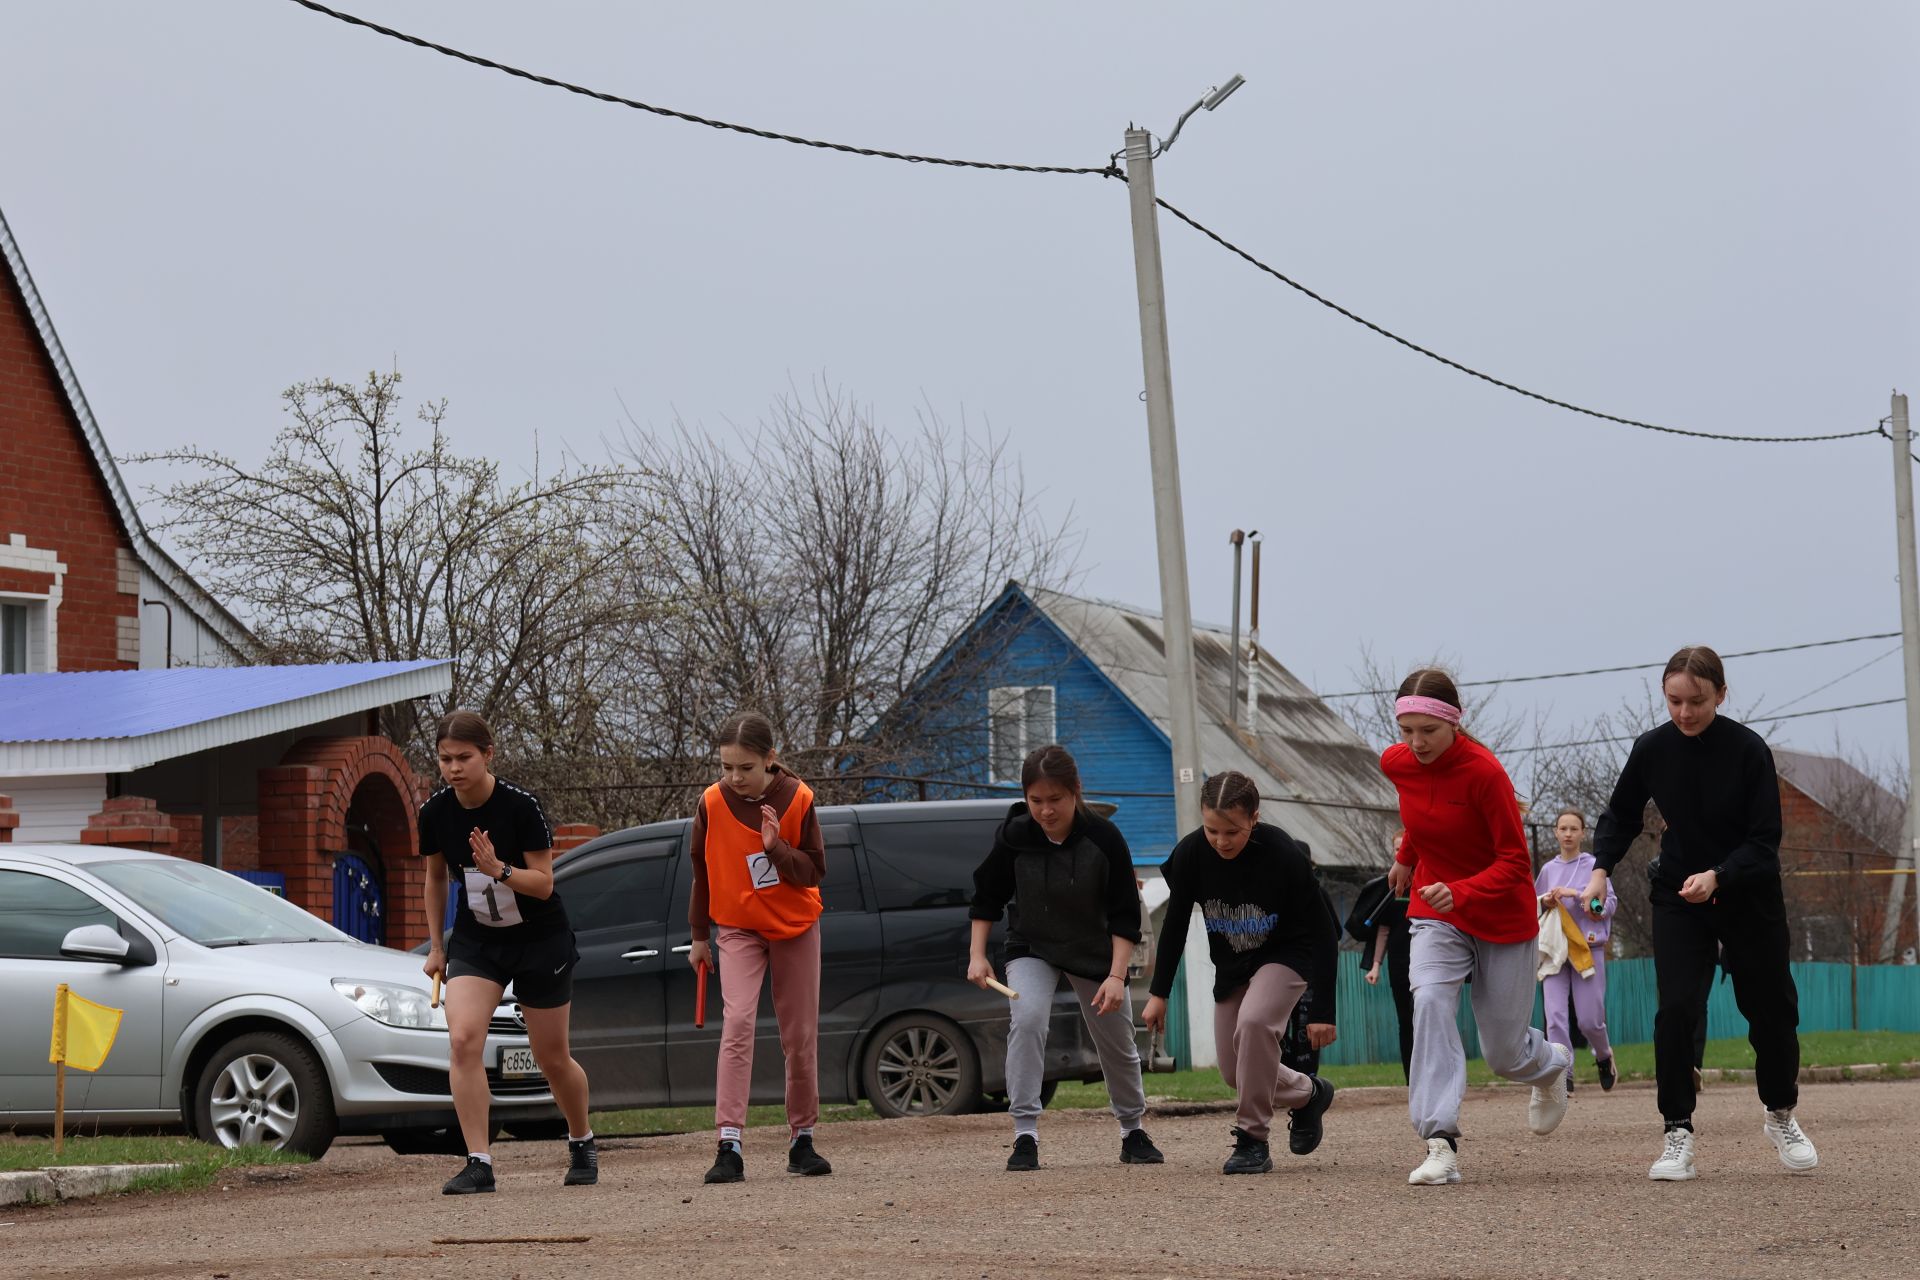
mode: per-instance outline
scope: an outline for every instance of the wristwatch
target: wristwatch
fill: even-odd
[[[505,865],[502,872],[497,878],[497,882],[504,883],[508,881],[514,869],[511,865]]]

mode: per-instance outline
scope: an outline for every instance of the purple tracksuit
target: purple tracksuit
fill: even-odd
[[[1576,1020],[1597,1061],[1612,1057],[1605,1021],[1605,952],[1617,900],[1609,877],[1603,912],[1598,920],[1588,913],[1585,901],[1566,904],[1567,910],[1586,938],[1593,955],[1595,969],[1591,977],[1582,978],[1570,962],[1541,982],[1549,1042],[1570,1046],[1571,1038],[1568,1023],[1569,988]],[[1536,893],[1541,894],[1562,886],[1583,893],[1596,864],[1592,855],[1583,852],[1570,861],[1558,857],[1548,860],[1536,877]]]

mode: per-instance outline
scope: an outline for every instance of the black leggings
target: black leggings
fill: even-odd
[[[1797,992],[1788,963],[1790,937],[1779,878],[1772,877],[1730,892],[1723,890],[1708,904],[1687,904],[1674,889],[1657,884],[1651,889],[1652,927],[1659,1002],[1654,1032],[1658,1104],[1666,1121],[1690,1120],[1695,1106],[1691,1071],[1696,1061],[1696,1034],[1706,1015],[1701,993],[1711,983],[1717,957],[1722,959],[1733,984],[1736,1004],[1749,1025],[1749,1039],[1756,1056],[1756,1087],[1763,1105],[1774,1110],[1796,1105],[1799,1061]]]

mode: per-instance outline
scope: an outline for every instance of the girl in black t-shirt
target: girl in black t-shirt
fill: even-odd
[[[432,796],[419,812],[419,851],[425,862],[426,913],[431,941],[423,971],[431,977],[445,976],[451,1091],[469,1154],[466,1166],[443,1186],[443,1194],[487,1193],[496,1189],[489,1146],[491,1094],[484,1055],[490,1020],[511,982],[538,1066],[568,1122],[570,1162],[565,1186],[597,1183],[597,1153],[588,1118],[588,1083],[568,1047],[572,975],[578,957],[570,924],[554,888],[552,834],[537,798],[491,774],[493,737],[485,721],[473,712],[455,711],[442,719],[436,729],[438,765],[447,786]],[[456,914],[450,943],[442,937],[449,883],[455,892]]]
[[[1309,1012],[1308,1039],[1316,1052],[1335,1040],[1334,984],[1337,949],[1332,917],[1303,849],[1280,828],[1259,822],[1257,786],[1246,775],[1231,771],[1209,777],[1202,790],[1202,828],[1180,841],[1162,868],[1170,893],[1143,1021],[1156,1032],[1164,1032],[1168,996],[1179,965],[1193,908],[1201,909],[1214,968],[1215,1036],[1222,1076],[1239,1094],[1234,1150],[1221,1171],[1226,1174],[1261,1174],[1272,1170],[1268,1139],[1275,1109],[1289,1108],[1289,1150],[1309,1155],[1321,1142],[1322,1117],[1333,1098],[1332,1084],[1283,1065],[1279,1038],[1311,984],[1314,1006]]]

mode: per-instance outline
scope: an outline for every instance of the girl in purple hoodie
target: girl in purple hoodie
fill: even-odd
[[[1580,900],[1595,867],[1593,856],[1580,850],[1587,831],[1583,813],[1567,808],[1557,815],[1554,832],[1561,852],[1543,865],[1536,877],[1536,890],[1541,910],[1564,905],[1589,946],[1594,967],[1590,976],[1582,977],[1570,961],[1541,981],[1548,1041],[1571,1047],[1569,1024],[1569,995],[1575,1020],[1593,1052],[1602,1089],[1610,1091],[1617,1079],[1605,1022],[1605,953],[1617,900],[1609,878],[1603,903]]]

